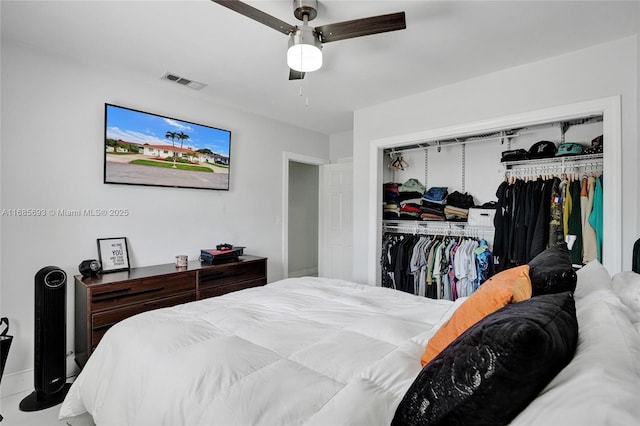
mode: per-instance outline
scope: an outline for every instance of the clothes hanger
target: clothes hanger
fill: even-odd
[[[392,168],[395,161],[394,155],[391,151],[389,154],[390,159],[387,165],[388,168]]]
[[[393,166],[396,170],[400,170],[404,171],[406,166],[407,167],[409,166],[407,162],[404,160],[402,155],[398,156],[400,157],[396,157],[395,161],[393,162]]]
[[[399,157],[396,157],[393,162],[392,165],[395,169],[399,169],[398,165],[399,163]]]

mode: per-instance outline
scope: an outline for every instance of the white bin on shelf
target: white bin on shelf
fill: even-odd
[[[496,211],[495,209],[470,208],[468,214],[468,219],[467,223],[469,226],[494,227],[494,218]]]

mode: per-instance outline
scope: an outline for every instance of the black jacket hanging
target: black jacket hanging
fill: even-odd
[[[576,238],[571,249],[571,259],[574,264],[582,264],[582,232],[581,209],[580,197],[581,187],[580,181],[575,180],[570,183],[570,195],[572,199],[572,206],[568,222],[568,235],[575,235]]]
[[[510,187],[509,183],[505,179],[498,187],[496,194],[497,199],[496,208],[496,212],[494,218],[494,241],[493,252],[496,262],[495,267],[496,271],[501,271],[505,269],[505,265],[508,260],[510,210],[510,201],[509,199]]]
[[[544,180],[539,191],[539,197],[537,200],[537,206],[538,211],[537,218],[531,240],[531,246],[527,263],[546,249],[548,244],[550,220],[550,212],[551,206],[550,202],[554,180],[552,179]]]

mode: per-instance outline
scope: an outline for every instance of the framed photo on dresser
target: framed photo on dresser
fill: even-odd
[[[102,267],[101,273],[108,273],[122,271],[126,271],[130,270],[128,251],[127,241],[126,237],[118,237],[116,238],[103,238],[97,239],[99,260]]]

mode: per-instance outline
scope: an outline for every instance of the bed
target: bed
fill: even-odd
[[[89,413],[97,425],[390,425],[408,391],[423,369],[420,361],[427,343],[467,300],[445,301],[422,298],[394,290],[331,279],[305,277],[285,280],[205,300],[139,314],[121,322],[109,330],[73,384],[59,412],[60,420]],[[629,272],[610,277],[603,265],[593,261],[579,271],[575,299],[575,316],[579,325],[578,345],[569,363],[545,385],[542,390],[510,423],[536,425],[640,424],[640,275]]]

